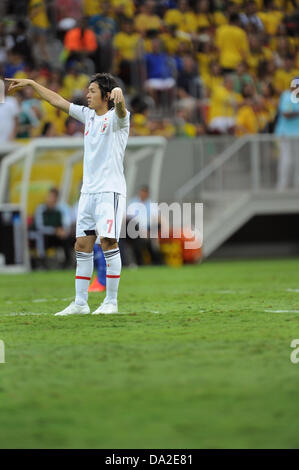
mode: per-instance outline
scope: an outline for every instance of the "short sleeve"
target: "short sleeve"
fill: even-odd
[[[122,129],[129,128],[130,126],[130,113],[126,108],[126,116],[123,118],[118,117],[118,116],[115,110],[113,111],[114,117],[114,121],[116,125],[117,129]]]
[[[84,125],[86,122],[87,118],[89,110],[90,109],[84,106],[76,105],[73,103],[71,103],[70,106],[69,111],[69,115],[74,118],[83,123]]]
[[[293,111],[293,107],[291,99],[291,95],[288,90],[281,95],[279,106],[279,111],[282,113],[292,112]]]

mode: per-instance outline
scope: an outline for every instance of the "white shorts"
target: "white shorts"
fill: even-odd
[[[97,237],[96,243],[100,243],[100,237],[114,238],[119,240],[123,218],[124,218],[126,210],[126,199],[122,194],[111,192],[103,192],[101,193],[94,193],[90,194],[86,193],[81,193],[79,202],[76,229],[76,237],[83,237],[89,235],[96,235]]]

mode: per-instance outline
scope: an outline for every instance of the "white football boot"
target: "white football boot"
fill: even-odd
[[[109,301],[105,301],[104,299],[103,303],[91,314],[109,314],[118,313],[118,307],[116,302],[116,304],[112,303],[109,303]]]
[[[88,304],[83,305],[83,306],[76,304],[74,303],[76,302],[71,302],[71,304],[63,310],[53,315],[58,316],[63,316],[77,314],[88,314],[90,313],[90,309],[88,305]]]

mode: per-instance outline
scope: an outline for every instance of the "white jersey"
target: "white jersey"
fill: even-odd
[[[130,115],[129,110],[124,118],[119,118],[116,113],[114,108],[103,115],[99,116],[90,108],[70,103],[69,115],[85,124],[84,139],[83,185],[81,191],[83,193],[116,192],[126,197],[126,184],[124,176],[123,161],[129,134],[130,122]]]

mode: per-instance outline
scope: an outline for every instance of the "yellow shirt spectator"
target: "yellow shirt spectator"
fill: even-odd
[[[147,117],[140,113],[134,113],[132,117],[132,119],[130,135],[139,136],[147,136],[151,134],[151,132],[147,124]]]
[[[46,8],[44,0],[30,0],[29,5],[29,16],[32,24],[37,27],[43,29],[47,29],[49,26],[49,22],[46,10]]]
[[[198,71],[200,76],[203,77],[208,77],[210,74],[210,65],[213,61],[217,60],[217,54],[211,51],[212,52],[206,53],[208,52],[201,52],[197,53],[196,57],[199,68]]]
[[[179,26],[183,16],[182,14],[179,10],[175,9],[168,9],[165,14],[164,17],[164,22],[168,25],[176,25],[178,28]]]
[[[215,11],[214,15],[214,23],[216,26],[220,26],[226,24],[227,24],[227,19],[223,13],[219,11]]]
[[[197,14],[197,28],[201,28],[199,29],[205,28],[209,28],[213,23],[213,18],[212,18],[208,15],[204,13],[201,13]]]
[[[168,25],[175,24],[179,30],[185,32],[189,33],[196,32],[197,28],[197,19],[196,15],[192,11],[188,11],[184,13],[176,9],[168,9],[164,17],[164,22]]]
[[[217,46],[219,50],[220,59],[220,63],[221,67],[231,69],[235,69],[240,62],[247,59],[249,52],[249,46],[247,36],[245,32],[239,27],[234,25],[229,24],[227,25],[223,25],[217,28],[216,33],[216,37],[215,41]]]
[[[214,88],[212,92],[211,98],[211,102],[209,114],[209,122],[217,117],[232,117],[236,115],[236,107],[238,103],[241,103],[242,99],[241,95],[229,90],[224,86],[221,85]]]
[[[99,0],[83,0],[83,7],[84,15],[87,16],[92,16],[96,15],[100,13],[100,4]]]
[[[284,69],[278,69],[275,73],[273,80],[273,84],[275,88],[276,91],[280,93],[290,88],[290,86],[291,82],[294,78],[299,76],[299,69],[297,69],[293,68],[290,72]]]
[[[258,110],[256,115],[257,117],[258,127],[258,131],[263,131],[265,128],[271,121],[269,113],[265,109],[261,109],[259,110]]]
[[[196,126],[194,124],[187,122],[186,122],[183,127],[183,131],[186,137],[188,137],[192,138],[196,137],[197,131]]]
[[[281,38],[276,36],[277,37],[274,37],[270,38],[269,45],[270,49],[279,53],[279,50],[283,47],[287,47],[289,53],[294,54],[297,48],[296,45],[296,41],[295,43],[294,38],[286,37]]]
[[[162,23],[160,19],[157,15],[151,15],[141,13],[141,14],[137,15],[134,22],[135,28],[138,32],[143,33],[149,30],[160,30]]]
[[[151,131],[151,135],[162,136],[166,138],[171,138],[175,135],[176,131],[175,127],[170,120],[166,119],[163,120],[157,123],[158,124],[156,128]]]
[[[282,21],[283,17],[283,13],[279,11],[269,11],[267,12],[258,12],[257,14],[263,23],[264,26],[267,33],[272,36],[276,34],[278,26]]]
[[[183,38],[170,35],[172,34],[166,33],[162,33],[160,36],[163,42],[165,49],[166,50],[168,54],[173,55],[176,53],[180,45],[183,41],[189,43],[191,46],[191,42],[189,38]]]
[[[236,120],[236,127],[237,125],[236,134],[240,136],[247,134],[253,134],[257,133],[259,129],[258,120],[256,115],[253,109],[250,105],[244,105],[238,110]]]
[[[215,76],[208,74],[202,76],[202,80],[203,80],[205,86],[210,93],[212,93],[214,89],[215,89],[223,84],[223,76]]]
[[[265,98],[264,103],[265,101],[265,108],[267,112],[269,117],[269,121],[270,121],[274,120],[277,110],[278,102],[278,98],[274,97],[272,98],[268,98],[270,99]]]
[[[113,8],[118,8],[123,6],[124,10],[123,10],[126,17],[132,18],[134,14],[135,10],[135,8],[133,0],[112,0],[112,4]]]
[[[260,48],[262,49],[258,52],[250,52],[247,61],[250,73],[254,75],[256,75],[258,69],[259,63],[266,60],[270,60],[270,62],[273,58],[273,54],[271,50],[266,48]]]
[[[122,31],[115,35],[113,43],[115,48],[118,52],[121,58],[130,61],[134,60],[136,56],[136,52],[138,44],[141,39],[140,33],[127,34]]]
[[[147,53],[151,53],[153,49],[152,46],[152,39],[150,38],[144,38],[143,42],[144,50]]]
[[[55,131],[56,131],[58,135],[64,135],[65,131],[65,122],[68,116],[64,112],[59,110],[55,108],[47,102],[43,100],[42,103],[43,116],[44,116],[43,120],[42,125],[46,123],[44,122],[49,122],[53,123],[55,127]]]
[[[88,86],[89,81],[89,77],[85,74],[80,74],[80,73],[76,75],[70,73],[66,75],[63,81],[63,85],[62,88],[59,93],[60,94],[66,99],[71,99],[76,92],[77,90],[81,92]]]
[[[28,78],[28,74],[24,71],[19,71],[14,74],[14,78],[22,79],[23,78]]]

